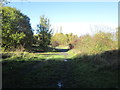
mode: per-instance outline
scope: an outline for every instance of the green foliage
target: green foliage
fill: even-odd
[[[41,48],[42,47],[44,50],[50,43],[52,33],[52,29],[50,29],[50,20],[43,15],[43,16],[40,17],[40,24],[37,25],[38,36],[37,34],[36,38],[37,38],[39,42],[38,42]]]
[[[66,39],[63,33],[56,33],[53,37],[52,35],[51,42],[51,43],[58,42],[60,45],[63,44],[61,45],[66,44],[65,39]]]
[[[118,32],[117,30],[116,35],[118,39],[118,47],[120,51],[120,27],[118,27]]]
[[[68,34],[58,33],[54,33],[56,34],[52,36],[51,40],[51,44],[55,43],[53,42],[58,42],[60,46],[61,45],[67,45],[71,43],[74,43],[72,42],[78,38],[77,35],[73,35],[72,33]]]
[[[112,34],[110,33],[105,33],[101,32],[94,35],[96,36],[93,37],[95,44],[94,42],[95,48],[93,49],[97,52],[100,52],[111,49],[115,49],[112,47],[113,42],[114,43],[112,39]]]
[[[2,41],[3,39],[2,47],[5,47],[5,49],[13,50],[14,49],[20,46],[21,46],[26,49],[29,49],[31,47],[32,43],[33,33],[31,29],[30,22],[29,24],[30,20],[27,16],[23,14],[18,10],[14,9],[16,8],[6,7],[1,7],[2,9]]]
[[[79,38],[78,37],[77,35],[73,35],[73,33],[68,33],[70,34],[66,34],[67,42],[67,44],[73,43],[73,41],[74,41]]]
[[[29,23],[30,19],[25,15],[20,12],[20,11],[10,7],[2,7],[2,15],[3,19],[1,24],[2,26],[2,37],[3,41],[2,45],[3,49],[9,49],[13,50],[18,48],[23,50],[31,47],[33,42],[34,46],[39,46],[47,50],[47,46],[50,44],[50,40],[52,45],[52,46],[61,49],[68,49],[68,44],[72,49],[72,45],[74,45],[75,49],[70,50],[67,52],[49,52],[39,53],[17,52],[3,52],[2,54],[3,76],[3,88],[22,88],[28,87],[31,88],[36,88],[36,87],[40,88],[44,88],[48,87],[53,88],[57,88],[57,84],[60,79],[62,81],[65,88],[118,88],[117,76],[118,70],[118,66],[116,66],[120,64],[118,61],[117,54],[118,56],[118,50],[113,50],[113,49],[117,49],[117,42],[118,41],[114,40],[114,37],[112,33],[107,33],[101,32],[97,33],[93,36],[87,35],[79,37],[79,38],[71,33],[70,34],[56,33],[56,34],[52,36],[52,30],[50,30],[50,28],[49,19],[48,19],[43,16],[42,15],[40,19],[40,23],[38,26],[38,34],[33,36],[33,35],[30,24]],[[116,32],[116,38],[118,38],[117,34],[120,32]],[[67,59],[68,61],[66,62],[63,60]],[[39,47],[35,49],[39,50]],[[112,50],[114,51],[106,51],[108,50]],[[67,47],[63,47],[61,46],[66,46]],[[1,0],[4,1],[6,0]],[[103,52],[105,53],[100,53]],[[100,54],[95,54],[98,53]]]
[[[78,40],[73,43],[76,49],[82,52],[82,53],[86,53],[91,54],[98,53],[109,50],[117,49],[118,47],[117,46],[117,42],[113,39],[114,37],[112,33],[108,33],[101,32],[97,33],[93,36],[87,35],[81,36]]]

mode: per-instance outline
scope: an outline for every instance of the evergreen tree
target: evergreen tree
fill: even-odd
[[[49,45],[50,43],[52,33],[52,29],[50,29],[50,20],[43,15],[43,16],[40,17],[40,22],[37,26],[37,30],[40,43],[39,42],[40,47],[44,48],[43,49]]]

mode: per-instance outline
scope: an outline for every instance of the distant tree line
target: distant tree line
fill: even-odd
[[[68,45],[73,43],[74,41],[75,40],[79,37],[76,35],[71,34],[73,33],[66,34],[60,33],[56,33],[52,36],[51,41],[51,45],[53,46],[64,45]]]
[[[50,24],[50,20],[45,16],[44,15],[40,17],[40,20],[38,25],[37,26],[37,30],[36,28],[37,34],[35,35],[33,34],[33,30],[31,27],[30,22],[30,18],[22,13],[20,12],[22,11],[15,9],[17,8],[12,8],[7,6],[4,6],[0,7],[2,13],[1,14],[2,18],[1,23],[1,27],[2,27],[0,32],[2,33],[2,49],[12,51],[18,50],[23,51],[31,51],[33,46],[38,46],[39,48],[40,49],[47,50],[47,48],[50,45],[55,48],[57,46],[61,45],[68,46],[76,48],[81,51],[86,52],[86,51],[89,52],[95,53],[101,51],[113,49],[115,49],[117,48],[118,40],[118,32],[116,32],[115,39],[114,38],[113,34],[109,33],[99,32],[92,36],[88,35],[86,35],[78,37],[78,36],[71,33],[67,34],[63,34],[62,32],[62,28],[61,26],[61,31],[59,34],[58,32],[54,34]]]

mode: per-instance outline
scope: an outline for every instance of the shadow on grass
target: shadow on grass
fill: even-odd
[[[55,52],[66,52],[70,50],[71,49],[55,49]]]
[[[79,55],[75,58],[71,60],[65,61],[57,59],[55,60],[52,59],[48,60],[43,60],[35,61],[34,59],[29,61],[30,60],[24,61],[24,59],[20,59],[23,61],[9,60],[11,61],[6,60],[3,62],[2,63],[2,75],[3,77],[2,82],[3,88],[58,88],[57,83],[58,85],[58,81],[62,81],[63,83],[63,88],[118,88],[118,71],[119,71],[117,66],[119,65],[118,60],[118,51],[117,50],[113,51],[107,51],[103,53],[94,55]]]
[[[63,61],[48,60],[48,61],[43,60],[41,61],[7,61],[3,62],[3,72],[2,74],[3,78],[3,82],[2,80],[3,84],[2,83],[3,87],[4,88],[25,88],[23,87],[30,88],[58,88],[57,83],[61,80],[65,80],[63,79],[68,77],[66,76],[68,76],[66,72],[71,72],[69,71],[71,70],[67,71],[64,69],[72,68],[70,67],[68,67],[68,63],[67,63]]]
[[[34,53],[38,53],[51,52],[66,52],[70,50],[71,49],[55,49],[53,50],[48,51],[42,50],[35,50],[31,51]]]
[[[40,47],[35,46],[31,47],[34,49],[30,52],[38,53],[49,52],[66,52],[70,50],[71,49],[62,49],[56,48],[58,49],[50,47],[49,47],[45,50],[38,48]]]
[[[107,66],[111,66],[111,70],[112,68],[115,69],[113,68],[119,69],[120,61],[119,57],[120,59],[120,51],[116,50],[112,50],[110,51],[106,51],[102,53],[98,54],[90,55],[80,55],[80,54],[75,57],[74,58],[74,59],[83,60],[86,62],[90,62],[95,66],[102,66],[100,67]]]

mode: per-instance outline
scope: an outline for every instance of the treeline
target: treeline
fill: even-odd
[[[1,12],[2,18],[2,25],[1,23],[2,31],[2,48],[3,50],[14,51],[28,51],[32,50],[33,43],[35,46],[35,44],[39,46],[39,47],[44,49],[50,44],[50,40],[52,35],[52,29],[50,29],[50,23],[49,18],[48,20],[45,16],[41,16],[40,18],[40,21],[38,25],[37,26],[37,30],[35,30],[39,33],[38,34],[37,36],[33,35],[33,29],[31,27],[30,22],[30,18],[22,13],[20,12],[22,11],[15,9],[17,8],[13,8],[6,6],[2,6],[1,8],[0,6],[2,13]]]
[[[72,44],[75,47],[73,48],[77,50],[76,52],[77,54],[77,51],[82,51],[80,52],[83,53],[90,53],[88,54],[99,53],[104,51],[118,49],[118,32],[112,33],[99,31],[98,33],[97,33],[92,36],[89,35],[89,34],[82,36],[79,37],[76,35],[71,34],[73,33],[69,34],[57,33],[54,35],[53,36],[51,40],[51,42],[53,46],[66,45]]]
[[[73,35],[72,33],[67,34],[59,33],[52,34],[53,31],[50,26],[50,20],[46,17],[44,15],[40,17],[39,24],[35,27],[37,27],[36,32],[37,30],[37,35],[33,35],[33,30],[31,27],[30,22],[30,18],[22,13],[20,12],[22,11],[15,9],[17,8],[6,7],[8,6],[2,6],[4,7],[0,7],[2,11],[2,22],[1,27],[2,25],[2,48],[3,50],[16,51],[31,51],[33,46],[35,46],[39,47],[39,49],[47,50],[47,48],[50,44],[53,48],[54,47],[61,45],[67,46],[70,44],[74,46],[74,48],[84,53],[96,53],[101,52],[106,50],[117,49],[118,47],[118,32],[116,32],[116,34],[101,32],[99,32],[92,36],[88,35],[86,35],[78,37],[77,35]]]
[[[61,45],[65,45],[64,46],[71,44],[77,39],[78,39],[78,36],[77,35],[73,35],[72,33],[67,34],[59,33],[55,33],[51,38],[51,44],[53,47]]]

